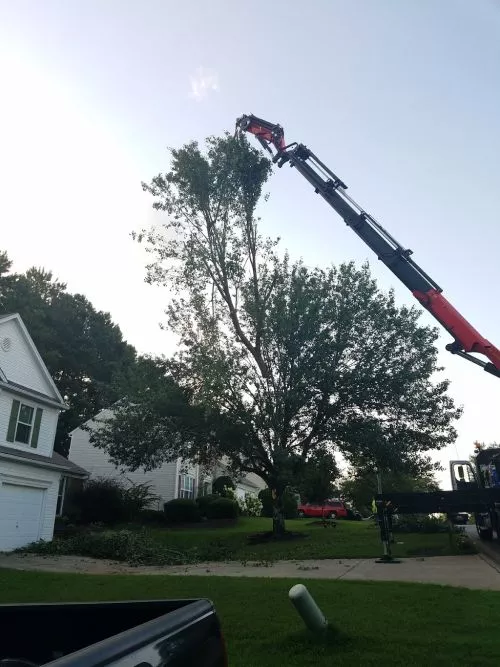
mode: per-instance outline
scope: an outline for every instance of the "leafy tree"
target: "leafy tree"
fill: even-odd
[[[124,341],[119,327],[113,323],[109,314],[97,311],[83,295],[67,293],[65,284],[55,279],[50,271],[32,267],[23,274],[10,273],[11,263],[6,253],[0,253],[0,312],[19,312],[60,392],[68,406],[68,410],[60,414],[55,444],[56,450],[67,455],[70,432],[119,397],[118,377],[124,373],[126,368],[133,369],[135,364],[135,349]]]
[[[295,487],[299,493],[303,502],[322,502],[327,499],[332,498],[336,495],[336,486],[335,482],[339,475],[339,470],[335,457],[331,451],[318,449],[311,456],[299,469],[297,475],[297,480]]]
[[[208,139],[206,153],[194,142],[172,152],[171,170],[143,186],[155,199],[153,206],[166,214],[163,225],[135,235],[153,256],[146,273],[148,282],[167,286],[174,296],[167,310],[170,327],[179,335],[179,351],[169,366],[178,389],[171,391],[172,407],[163,403],[159,415],[148,414],[142,423],[143,432],[133,455],[135,465],[157,465],[173,455],[174,442],[179,455],[200,460],[224,455],[238,472],[255,472],[270,486],[274,505],[273,530],[278,535],[284,532],[283,493],[316,452],[332,451],[334,443],[351,460],[363,455],[368,445],[384,450],[387,460],[402,457],[417,459],[424,452],[445,446],[455,438],[453,423],[460,413],[446,393],[448,382],[432,382],[437,368],[434,330],[418,325],[419,311],[396,306],[393,294],[380,293],[366,265],[358,269],[353,263],[325,269],[309,267],[278,254],[276,242],[259,234],[256,209],[271,168],[268,159],[242,139],[228,136]],[[131,423],[138,425],[139,411],[132,404],[120,413],[121,434],[126,430],[128,412]],[[117,453],[118,438],[106,439],[101,445]],[[163,426],[162,437],[157,437],[159,419]],[[188,419],[188,405],[195,411]],[[122,452],[129,463],[132,454]]]

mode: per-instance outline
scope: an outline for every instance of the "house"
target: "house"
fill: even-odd
[[[69,461],[84,469],[93,477],[101,477],[121,479],[134,484],[147,482],[151,485],[151,489],[157,498],[154,509],[163,509],[164,503],[176,498],[193,498],[211,493],[213,479],[221,475],[227,474],[223,464],[217,466],[213,474],[206,474],[199,465],[192,465],[179,459],[162,464],[159,468],[147,472],[143,470],[131,472],[119,468],[112,463],[105,452],[91,444],[88,428],[98,428],[98,422],[112,417],[112,410],[107,409],[100,412],[94,420],[86,422],[85,428],[77,428],[71,434],[71,442],[69,456]],[[265,485],[263,481],[255,475],[247,475],[236,481],[236,495],[243,498],[247,493],[256,496]]]
[[[41,539],[52,540],[55,517],[61,508],[68,479],[85,479],[86,472],[53,451],[54,441],[59,414],[66,407],[19,314],[0,315],[0,551],[8,551]]]

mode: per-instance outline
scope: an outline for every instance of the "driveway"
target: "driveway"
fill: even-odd
[[[379,564],[373,559],[278,561],[271,563],[260,563],[220,562],[181,566],[167,566],[163,567],[145,566],[133,567],[122,563],[71,556],[49,557],[19,554],[0,554],[0,568],[95,574],[130,574],[208,576],[288,578],[293,580],[318,579],[392,581],[442,584],[477,589],[500,590],[500,568],[483,555],[403,559],[399,564]]]
[[[475,525],[467,525],[465,528],[466,533],[474,543],[477,549],[500,566],[500,541],[496,540],[488,541],[480,540]]]

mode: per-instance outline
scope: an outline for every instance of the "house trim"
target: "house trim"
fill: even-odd
[[[50,488],[52,482],[48,480],[43,480],[36,478],[15,475],[8,473],[8,474],[0,472],[0,483],[5,484],[30,487],[35,488],[46,489]]]
[[[86,475],[75,471],[68,467],[54,463],[49,458],[47,461],[35,460],[31,458],[21,456],[17,456],[14,454],[0,452],[0,459],[3,459],[13,461],[27,465],[31,465],[38,467],[59,471],[69,477],[82,478],[88,476]]]
[[[45,395],[18,384],[0,379],[0,389],[29,399],[29,400],[44,404],[59,409],[60,411],[68,409],[64,402],[59,402]]]

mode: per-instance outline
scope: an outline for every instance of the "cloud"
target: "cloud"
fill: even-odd
[[[200,66],[196,71],[195,75],[190,76],[190,91],[189,96],[197,101],[201,101],[206,98],[209,93],[215,91],[219,91],[218,75],[214,70],[206,69]]]

